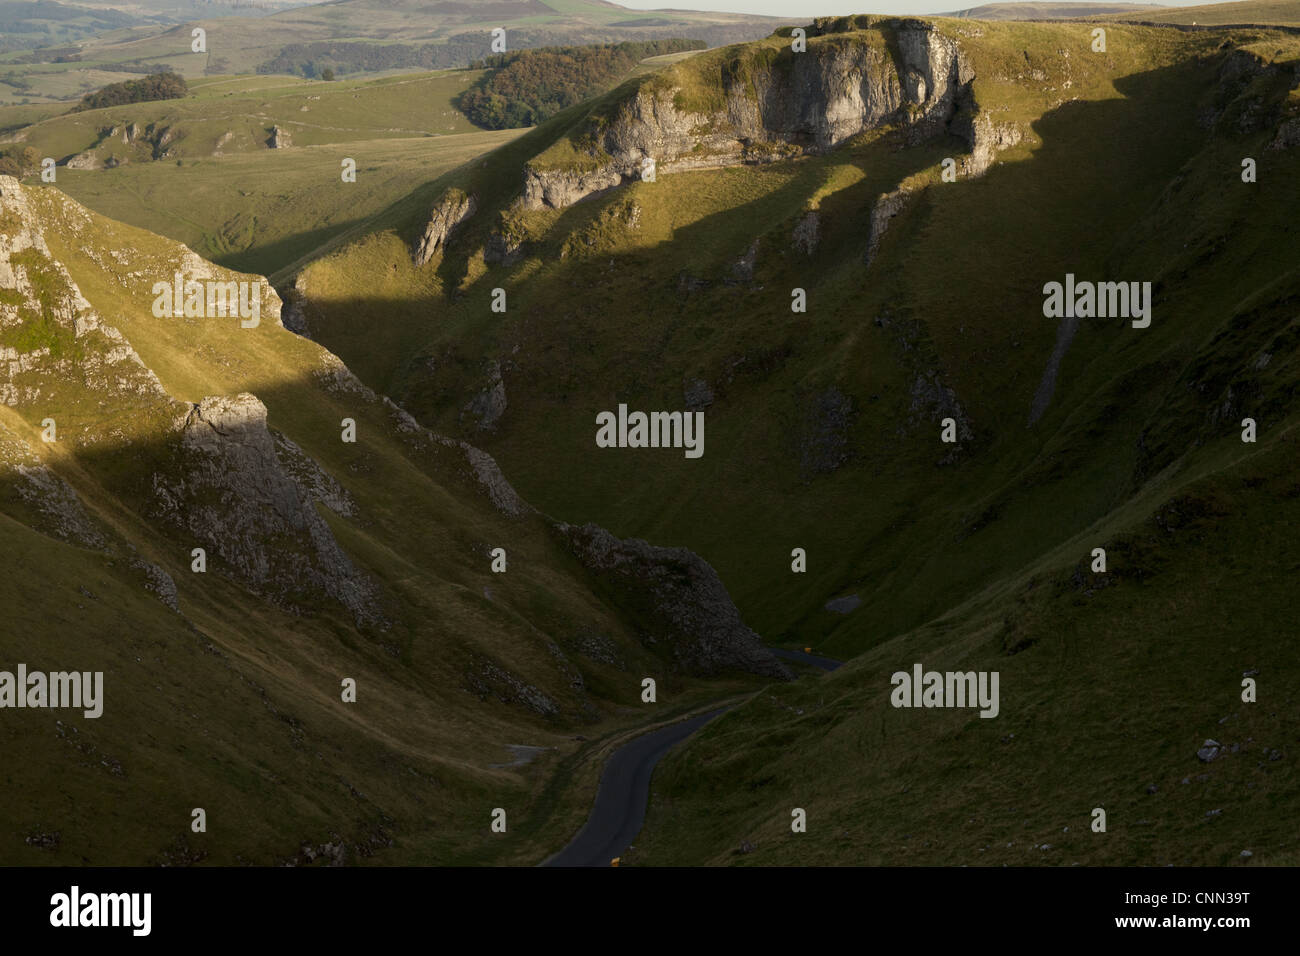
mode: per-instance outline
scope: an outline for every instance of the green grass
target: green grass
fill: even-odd
[[[377,45],[442,43],[455,36],[482,34],[486,53],[489,30],[504,27],[513,46],[568,45],[673,37],[699,37],[716,44],[764,36],[782,21],[743,14],[690,11],[659,12],[653,16],[667,22],[653,27],[623,26],[625,22],[646,18],[642,13],[586,0],[561,0],[547,4],[555,13],[502,18],[499,10],[483,12],[457,4],[450,6],[418,0],[346,0],[334,3],[309,5],[258,18],[229,17],[206,19],[164,28],[150,27],[113,31],[81,40],[77,63],[14,64],[10,61],[30,51],[0,55],[0,78],[8,74],[31,82],[30,89],[14,90],[0,83],[0,101],[65,99],[131,76],[113,68],[120,65],[157,65],[196,79],[213,72],[251,74],[289,45],[328,42],[357,42]],[[191,29],[197,25],[207,30],[207,53],[191,52]]]
[[[1240,24],[1245,23],[1300,25],[1300,4],[1295,0],[1242,0],[1233,2],[1150,10],[1114,15],[1121,19],[1138,19],[1156,22],[1208,25]]]
[[[0,806],[0,860],[14,864],[278,863],[294,858],[302,846],[346,842],[349,862],[428,863],[468,860],[534,863],[572,833],[575,809],[590,801],[594,779],[588,771],[556,784],[555,766],[584,764],[582,735],[596,741],[648,721],[639,699],[641,676],[659,673],[664,712],[758,687],[756,679],[695,680],[673,672],[637,639],[631,622],[604,596],[540,518],[508,519],[493,508],[455,451],[400,432],[389,408],[367,391],[329,390],[318,375],[329,355],[267,320],[249,331],[228,320],[155,318],[151,283],[171,274],[184,250],[169,240],[83,210],[53,188],[27,188],[27,201],[49,250],[101,318],[124,337],[113,344],[104,332],[85,332],[75,340],[85,354],[54,356],[12,380],[24,391],[16,407],[0,407],[0,541],[15,563],[0,592],[15,607],[7,663],[105,672],[105,716],[24,711],[11,726]],[[288,436],[340,483],[359,506],[352,519],[322,513],[351,560],[379,583],[388,629],[358,625],[326,594],[309,594],[296,614],[253,596],[213,562],[204,576],[189,571],[192,537],[160,515],[157,481],[179,480],[175,429],[193,401],[250,390],[268,406],[270,427]],[[16,463],[43,464],[71,486],[111,552],[101,553],[61,538],[58,521],[27,496]],[[544,719],[518,703],[472,694],[467,675],[490,661],[557,702],[559,713]],[[72,289],[41,251],[12,257],[38,297],[69,298]],[[131,563],[138,557],[164,567],[179,588],[179,616],[154,598]],[[122,340],[131,344],[166,392],[137,387],[144,370],[130,361],[104,377],[97,364]],[[555,748],[534,766],[496,769],[514,742]],[[582,655],[581,638],[602,634],[619,660],[608,664]],[[484,547],[509,547],[510,572],[491,574]],[[507,807],[513,834],[504,839],[489,833],[489,813]],[[271,561],[297,562],[296,542],[268,542]],[[358,681],[358,704],[343,705],[338,691],[344,675]],[[199,805],[208,813],[208,834],[189,832],[190,810]],[[37,434],[45,416],[58,421],[59,442],[44,445]],[[357,444],[338,441],[344,416],[357,422]],[[65,333],[67,321],[42,306],[39,320]],[[26,838],[59,833],[58,846],[43,849]],[[206,507],[240,507],[210,495]]]
[[[1290,354],[1297,275],[1289,217],[1300,200],[1290,154],[1267,150],[1278,116],[1251,128],[1252,100],[1290,109],[1286,75],[1221,87],[1219,71],[1234,45],[1291,68],[1300,52],[1294,37],[1258,29],[1196,33],[1112,25],[1105,55],[1093,54],[1086,23],[939,23],[970,56],[979,106],[1024,135],[981,180],[940,183],[940,160],[963,152],[951,138],[907,148],[888,129],[793,163],[664,174],[557,211],[513,209],[521,166],[580,163],[587,131],[614,118],[636,82],[519,139],[474,169],[482,207],[444,258],[419,271],[406,264],[410,228],[397,223],[306,268],[318,338],[428,423],[485,445],[527,497],[549,512],[699,552],[719,570],[749,624],[770,640],[855,660],[842,676],[774,695],[804,715],[756,699],[665,765],[644,862],[724,862],[750,832],[766,850],[749,862],[954,862],[996,862],[1227,863],[1260,844],[1274,863],[1295,857],[1275,812],[1253,836],[1249,816],[1280,806],[1292,771],[1249,777],[1244,759],[1210,799],[1232,800],[1232,825],[1194,820],[1189,802],[1167,816],[1168,847],[1136,831],[1142,787],[1169,779],[1231,708],[1234,676],[1260,660],[1291,681],[1270,623],[1286,617],[1286,530],[1270,533],[1248,559],[1251,535],[1275,506],[1289,523],[1293,506],[1252,485],[1290,460],[1295,365],[1253,364]],[[887,673],[917,660],[993,662],[1027,641],[1003,680],[1024,680],[1019,712],[994,722],[886,710]],[[1158,289],[1152,328],[1139,332],[1121,320],[1084,322],[1065,357],[1046,416],[1029,427],[1029,409],[1055,341],[1056,323],[1042,318],[1042,285],[1069,272],[1083,278],[1147,279]],[[705,457],[594,447],[598,410],[682,408],[684,385],[697,378],[712,386]],[[721,69],[760,70],[778,46],[769,42],[699,55],[639,83],[680,92],[692,110],[718,106]],[[1212,552],[1182,536],[1149,542],[1151,516],[1179,495],[1221,495],[1233,516],[1211,524]],[[1134,576],[1160,572],[1148,591],[1141,576],[1080,605],[1061,581],[1094,544],[1113,541]],[[821,397],[833,389],[850,400],[842,465],[819,475],[803,466]],[[915,403],[916,385],[935,377],[954,392],[975,434],[958,461],[943,464],[937,409]],[[861,261],[875,198],[905,181],[928,185],[893,223],[870,270]],[[480,432],[463,412],[491,359],[502,362],[509,408],[492,432]],[[481,256],[490,232],[507,229],[526,240],[519,264],[491,267]],[[790,232],[809,207],[821,215],[821,246],[811,259],[794,250]],[[1082,843],[1095,805],[1115,807],[1122,840]],[[806,847],[789,841],[791,806],[827,821]],[[1100,755],[1054,760],[1052,748],[1076,726]],[[1130,752],[1102,724],[1113,711],[1130,727],[1155,714]],[[1218,675],[1220,697],[1183,691],[1201,660]],[[1005,843],[1067,846],[1067,856],[991,851],[995,835]],[[1256,716],[1260,742],[1289,740],[1285,718]],[[1269,432],[1260,452],[1236,439],[1246,414]],[[998,742],[1010,726],[1031,743],[1003,763]],[[755,281],[738,281],[732,265],[757,241]],[[382,295],[357,294],[357,278],[389,270]],[[849,593],[863,601],[849,616],[824,611],[824,602]],[[1242,563],[1225,584],[1211,574],[1217,554]],[[1240,183],[1241,156],[1260,160],[1259,183]],[[790,314],[790,289],[808,290],[809,314]],[[808,550],[808,573],[789,572],[793,547]],[[510,297],[506,316],[487,308],[495,287]],[[1208,107],[1224,111],[1212,131],[1198,122]],[[1036,781],[1033,798],[1010,798],[1023,779]],[[464,170],[432,186],[469,188]],[[891,781],[902,773],[916,796],[898,794]],[[1100,759],[1107,766],[1094,787],[1086,773]]]
[[[412,183],[437,176],[514,137],[519,131],[482,132],[454,108],[453,99],[480,75],[475,70],[442,72],[327,83],[280,77],[209,77],[193,84],[194,95],[184,100],[137,104],[53,117],[17,132],[18,141],[57,159],[88,151],[101,163],[121,163],[113,168],[89,170],[59,168],[57,184],[77,199],[100,212],[186,243],[201,255],[230,268],[271,275],[340,240],[408,193]],[[274,125],[291,133],[290,149],[270,151],[266,142]],[[162,157],[148,131],[150,126],[173,136]],[[356,183],[343,183],[340,170],[344,157],[356,161]],[[142,133],[136,144],[124,143],[122,131],[134,124]]]
[[[686,749],[669,755],[656,773],[647,828],[624,863],[655,865],[1246,865],[1290,865],[1300,856],[1290,818],[1297,773],[1288,745],[1296,736],[1294,658],[1279,647],[1278,610],[1287,605],[1294,565],[1296,434],[1291,429],[1236,466],[1189,488],[1177,505],[1209,510],[1209,516],[1172,526],[1151,516],[1116,540],[1122,516],[933,623],[877,648],[830,677],[764,693],[709,727]],[[889,705],[890,675],[917,662],[936,670],[998,670],[1001,714],[987,721],[972,711],[895,709]],[[1108,544],[1108,575],[1091,575],[1083,559],[1096,540]],[[1200,763],[1195,753],[1207,737],[1223,743],[1224,753],[1211,764]],[[1259,702],[1242,703],[1242,673],[1258,670]],[[808,833],[790,832],[792,807],[807,809]],[[1107,811],[1106,833],[1089,829],[1097,806]],[[1083,582],[1071,581],[1071,565],[1084,566]],[[757,846],[751,855],[738,852],[742,840]]]

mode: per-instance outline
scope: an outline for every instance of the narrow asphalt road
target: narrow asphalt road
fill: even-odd
[[[586,824],[565,848],[545,862],[543,866],[562,867],[607,866],[631,845],[642,827],[647,807],[650,781],[655,766],[668,751],[729,708],[723,707],[640,736],[616,750],[608,760],[602,772],[595,804]]]
[[[731,708],[727,706],[670,725],[640,736],[619,748],[608,758],[600,779],[595,804],[585,825],[567,846],[541,865],[552,867],[606,867],[629,847],[642,828],[647,807],[650,783],[654,768],[667,752],[708,723]],[[831,671],[841,666],[842,662],[798,651],[769,648],[779,657]]]

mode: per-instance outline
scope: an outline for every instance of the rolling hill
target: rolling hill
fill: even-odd
[[[716,575],[697,556],[546,517],[519,498],[489,456],[468,445],[430,433],[389,400],[364,387],[329,351],[283,328],[280,301],[262,277],[230,272],[201,259],[183,245],[94,214],[52,187],[30,187],[0,176],[0,539],[8,559],[1,592],[12,608],[5,627],[3,671],[101,673],[100,713],[6,706],[0,859],[5,865],[118,865],[535,862],[568,837],[596,782],[585,755],[609,735],[696,703],[789,676],[740,620]],[[661,707],[641,704],[642,680],[657,678]],[[509,814],[508,839],[489,828],[498,806]],[[158,297],[175,284],[184,294],[166,303]],[[205,812],[206,830],[193,828],[196,808]]]
[[[264,17],[226,17],[198,19],[159,29],[114,30],[80,41],[72,47],[0,56],[0,93],[14,101],[66,98],[149,69],[172,70],[187,77],[259,73],[317,75],[327,67],[340,74],[398,69],[441,69],[463,67],[491,53],[492,29],[505,29],[507,49],[686,37],[712,46],[765,36],[783,21],[767,17],[688,11],[633,11],[602,0],[339,0],[284,10]],[[205,30],[203,52],[194,52],[193,30]],[[6,89],[8,78],[20,83]]]
[[[1294,209],[1300,208],[1300,39],[1263,26],[1199,31],[1111,24],[1098,51],[1091,24],[862,17],[817,21],[804,54],[785,35],[693,56],[568,112],[414,194],[371,223],[370,234],[302,269],[287,294],[313,336],[428,426],[483,445],[538,507],[634,536],[689,546],[717,568],[749,624],[770,640],[853,660],[825,681],[767,692],[722,717],[659,772],[642,862],[1211,863],[1295,860],[1281,808],[1294,781],[1294,659],[1284,648],[1293,558],[1297,268]],[[888,708],[890,674],[916,663],[1003,672],[1004,698],[998,720]],[[702,411],[710,437],[701,459],[668,450],[600,447],[596,415],[620,407]],[[1047,284],[1080,281],[1150,283],[1150,312],[1064,320],[1044,313]],[[1242,675],[1270,675],[1270,705],[1240,702]],[[1087,841],[1089,812],[1111,807],[1117,837]],[[789,834],[791,807],[822,819],[816,840]],[[1207,768],[1195,753],[1209,737],[1223,737],[1223,761]]]

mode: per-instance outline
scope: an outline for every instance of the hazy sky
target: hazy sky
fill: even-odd
[[[673,8],[755,14],[786,18],[793,22],[807,22],[817,16],[841,15],[863,13],[902,14],[935,14],[974,7],[989,0],[612,0],[620,5],[637,10]],[[1188,6],[1225,0],[1180,0],[1162,5],[1169,6]],[[1096,2],[1142,2],[1142,0],[1096,0]]]

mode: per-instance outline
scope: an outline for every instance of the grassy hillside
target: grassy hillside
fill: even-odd
[[[716,45],[764,36],[781,22],[767,17],[688,11],[635,11],[600,0],[527,0],[508,3],[413,0],[342,0],[297,7],[262,17],[214,16],[208,9],[197,19],[173,25],[112,30],[68,47],[0,55],[0,96],[37,101],[86,91],[91,71],[117,71],[108,82],[130,78],[119,72],[164,67],[188,77],[264,72],[300,74],[330,66],[337,74],[395,68],[460,68],[490,53],[491,29],[506,28],[508,49],[685,37]],[[192,30],[206,30],[206,51],[192,52]],[[21,88],[5,87],[6,77],[24,81]]]
[[[0,538],[10,561],[0,594],[14,605],[4,645],[4,669],[103,671],[104,713],[97,720],[70,710],[7,711],[0,858],[5,864],[376,863],[536,862],[568,838],[596,783],[585,755],[628,727],[762,682],[744,675],[698,680],[671,658],[672,642],[643,645],[642,628],[666,635],[643,599],[633,615],[540,515],[509,507],[471,454],[430,435],[362,385],[327,351],[279,327],[274,294],[263,289],[261,325],[245,329],[233,318],[154,317],[152,284],[176,271],[223,280],[254,280],[209,266],[173,242],[91,213],[51,188],[22,188],[0,179],[4,260],[0,341],[7,357],[0,417]],[[211,417],[240,394],[243,409],[266,406],[266,420]],[[641,678],[659,676],[661,708],[640,704]],[[508,808],[508,835],[488,830],[493,807]],[[538,747],[534,761],[515,764],[510,745]],[[508,549],[506,573],[490,570],[493,547]],[[207,833],[189,829],[194,807],[207,810]],[[208,551],[206,572],[192,571],[193,547]],[[357,681],[356,703],[341,700],[342,679]],[[339,440],[344,417],[356,423],[356,443]],[[57,422],[56,442],[41,441],[46,418]]]
[[[1103,521],[1035,565],[924,627],[882,645],[819,681],[766,692],[709,727],[682,752],[670,754],[657,774],[648,826],[623,864],[775,865],[1297,865],[1300,849],[1291,820],[1297,781],[1296,661],[1277,625],[1289,603],[1296,571],[1298,436],[1292,423],[1232,466],[1196,482],[1146,515],[1151,499]],[[983,720],[973,711],[909,710],[889,707],[890,675],[919,662],[935,670],[1000,671],[1000,716]],[[1097,541],[1108,546],[1110,573],[1092,576],[1081,559]],[[1261,689],[1257,704],[1241,702],[1242,680],[1253,674]],[[807,810],[807,833],[791,832],[791,809]],[[1196,756],[1207,738],[1223,745],[1209,764]],[[1096,807],[1106,811],[1106,832],[1091,830]]]
[[[213,77],[193,81],[191,98],[134,104],[55,116],[10,133],[10,142],[80,168],[59,168],[58,187],[101,213],[183,241],[205,257],[232,268],[270,275],[334,240],[408,193],[412,183],[437,176],[512,138],[514,132],[485,133],[474,128],[456,108],[453,101],[481,75],[474,70],[324,82],[283,77]],[[272,150],[268,142],[276,128],[288,134],[289,148]],[[341,175],[344,157],[356,161],[356,182],[344,183]]]
[[[1181,24],[1216,25],[1250,23],[1274,24],[1300,26],[1300,3],[1295,0],[1240,0],[1236,2],[1221,3],[1143,11],[1137,16],[1126,14],[1117,14],[1119,18],[1141,19],[1159,23]]]
[[[991,20],[1020,20],[1065,19],[1112,14],[1135,17],[1163,9],[1163,5],[1154,3],[1093,3],[1075,0],[1071,2],[1023,2],[991,3],[943,14],[943,16]]]
[[[374,386],[398,397],[424,422],[484,444],[540,507],[697,550],[718,568],[750,623],[769,639],[857,660],[823,687],[782,691],[723,720],[662,773],[647,862],[722,862],[751,829],[774,835],[825,790],[818,858],[847,863],[887,859],[907,833],[932,847],[889,862],[940,862],[939,845],[971,855],[1014,824],[1010,816],[957,837],[954,821],[1023,804],[1007,795],[1028,774],[1049,775],[1006,844],[1084,827],[1093,806],[1125,801],[1124,827],[1143,788],[1196,769],[1195,749],[1230,711],[1254,715],[1239,745],[1254,756],[1290,741],[1283,688],[1295,677],[1276,637],[1292,568],[1282,530],[1252,540],[1265,514],[1287,520],[1296,370],[1290,359],[1300,281],[1294,256],[1300,40],[1276,31],[1189,32],[1111,25],[1105,54],[1092,53],[1089,24],[935,21],[966,57],[977,111],[1020,135],[981,177],[942,182],[941,162],[970,148],[942,130],[919,142],[901,120],[792,161],[714,169],[673,168],[557,209],[521,205],[525,168],[581,177],[604,168],[603,131],[632,129],[628,104],[659,91],[698,117],[695,136],[790,62],[781,38],[698,55],[568,113],[422,192],[424,206],[377,221],[375,233],[303,270],[310,328]],[[1215,795],[1240,820],[1203,839],[1186,800],[1160,817],[1170,841],[1071,843],[1069,861],[1217,863],[1261,842],[1276,863],[1294,853],[1272,822],[1252,832],[1249,814],[1282,798],[1292,765],[1253,779],[1243,757]],[[908,667],[924,649],[926,665],[1004,666],[1008,710],[995,722],[884,709],[890,672]],[[595,414],[623,403],[642,410],[704,407],[709,436],[705,455],[596,448]],[[1045,282],[1081,279],[1151,281],[1155,294],[1151,327],[1136,330],[1124,319],[1085,319],[1074,333],[1042,314]],[[479,208],[428,266],[414,267],[409,253],[441,189],[475,195]],[[842,22],[809,45],[821,57],[857,45],[898,57],[895,21]],[[1011,732],[1031,740],[983,790],[968,786],[986,748]],[[1278,674],[1270,708],[1234,706],[1242,670]],[[1095,546],[1111,548],[1114,588],[1066,583]],[[873,208],[900,186],[910,195],[865,266]],[[892,772],[926,778],[924,795],[896,814]],[[501,417],[485,422],[473,400],[499,382],[507,400]],[[1060,765],[1049,751],[1074,726],[1088,744]],[[1114,713],[1139,735],[1131,746],[1101,726]],[[889,826],[873,829],[862,813],[888,799]],[[962,423],[957,447],[939,441],[944,417]],[[1259,445],[1239,440],[1244,416],[1259,422]],[[1216,579],[1210,569],[1222,553],[1243,563]],[[793,548],[807,549],[808,573],[791,573]],[[782,840],[768,860],[792,862],[798,850]],[[1258,182],[1241,182],[1242,157],[1257,160]],[[490,311],[492,289],[506,289],[508,313]],[[807,314],[790,312],[793,288],[807,291]],[[363,289],[360,277],[383,273],[383,289]],[[1098,761],[1107,767],[1096,788],[1085,777]]]

